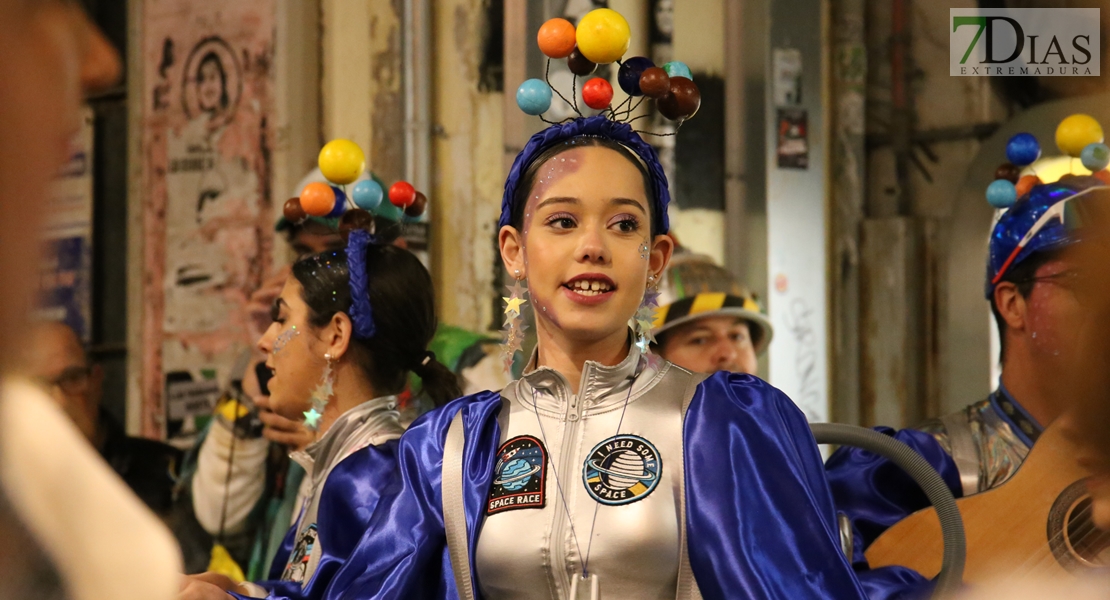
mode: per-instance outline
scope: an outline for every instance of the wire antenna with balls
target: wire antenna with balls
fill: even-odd
[[[338,232],[346,238],[353,229],[373,230],[374,215],[403,223],[414,221],[425,214],[428,204],[428,198],[406,181],[397,181],[388,190],[388,203],[384,203],[387,193],[377,178],[367,170],[365,154],[356,143],[345,139],[336,139],[327,143],[319,152],[318,165],[328,183],[318,182],[309,183],[301,191],[299,197],[288,199],[283,208],[283,214],[291,223],[300,224],[310,217],[339,218]]]
[[[617,82],[628,97],[613,106],[614,90],[609,81],[601,77],[588,78],[581,86],[583,102],[591,109],[600,111],[612,121],[631,124],[647,115],[632,116],[647,97],[653,99],[660,113],[677,124],[674,132],[663,134],[637,128],[636,133],[661,136],[674,135],[685,121],[694,116],[700,107],[701,95],[688,66],[680,61],[669,62],[660,67],[647,57],[638,56],[622,60],[629,47],[631,34],[627,21],[616,11],[605,7],[589,11],[575,26],[565,19],[553,17],[542,25],[537,36],[538,47],[548,57],[544,80],[528,79],[519,86],[516,95],[518,107],[527,114],[540,117],[544,122],[553,125],[570,121],[573,117],[557,122],[549,120],[543,115],[551,108],[552,97],[556,95],[571,108],[578,117],[584,116],[577,102],[578,77],[590,77],[599,64],[619,64]],[[571,98],[567,99],[550,82],[551,59],[565,59],[573,76]]]

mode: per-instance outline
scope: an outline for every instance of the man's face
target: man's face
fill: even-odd
[[[45,385],[56,402],[89,440],[95,442],[101,396],[102,373],[99,368],[89,365],[80,341],[74,332],[64,325],[53,323],[36,327],[25,367],[27,374]]]
[[[291,246],[298,259],[307,256],[327,251],[338,251],[346,247],[341,236],[337,233],[328,230],[326,226],[320,225],[319,230],[301,226],[291,241]]]
[[[742,319],[730,316],[699,318],[668,331],[659,349],[659,353],[666,359],[693,372],[708,373],[722,371],[755,374],[758,366],[755,349],[751,338],[749,324]]]
[[[1077,297],[1076,291],[1078,271],[1074,260],[1066,255],[1045,263],[1035,272],[1033,288],[1025,299],[1027,329],[1026,334],[1035,358],[1046,369],[1045,373],[1060,373],[1069,364],[1084,322],[1085,313]]]

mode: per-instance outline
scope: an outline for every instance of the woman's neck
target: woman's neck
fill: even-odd
[[[594,361],[606,366],[617,365],[626,358],[630,349],[630,343],[627,330],[618,331],[601,339],[592,341],[583,341],[569,338],[552,325],[537,318],[537,366],[552,368],[564,376],[573,390],[579,388],[585,361]]]
[[[346,361],[342,361],[335,365],[334,375],[333,396],[326,406],[317,433],[318,440],[328,431],[338,418],[349,410],[372,399],[377,397],[377,393],[372,385],[360,368]]]

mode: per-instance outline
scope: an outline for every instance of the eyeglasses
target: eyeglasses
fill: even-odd
[[[76,395],[88,392],[92,371],[91,367],[85,366],[79,367],[75,366],[66,368],[61,374],[54,378],[40,378],[40,381],[49,388],[58,387],[65,395]]]
[[[1081,211],[1075,210],[1079,202],[1074,202],[1086,196],[1094,190],[1103,190],[1107,188],[1099,186],[1086,189],[1051,206],[1037,220],[1016,246],[991,281],[991,285],[997,285],[1020,253],[1033,238],[1050,223],[1057,221],[1067,229],[1073,230],[1079,227],[1081,223],[1080,215]]]

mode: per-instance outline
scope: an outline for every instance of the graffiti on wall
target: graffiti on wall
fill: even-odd
[[[273,213],[269,187],[273,82],[273,30],[274,0],[247,0],[231,3],[215,0],[146,0],[144,7],[144,92],[143,141],[144,243],[142,433],[152,437],[186,435],[195,427],[195,417],[207,415],[216,395],[235,376],[234,365],[250,348],[257,333],[251,330],[244,306],[269,266]],[[184,398],[189,406],[167,406]],[[199,397],[197,390],[210,390],[209,397]]]

